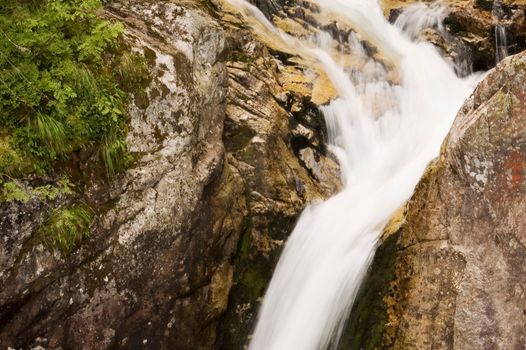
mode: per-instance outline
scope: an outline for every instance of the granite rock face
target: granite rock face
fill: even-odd
[[[431,165],[408,205],[406,221],[397,233],[386,240],[380,249],[355,307],[357,312],[366,301],[374,308],[384,308],[385,314],[380,312],[373,316],[357,313],[350,322],[354,329],[355,349],[360,347],[359,338],[366,349],[377,347],[399,349],[523,349],[526,342],[526,241],[526,221],[524,217],[526,188],[526,90],[523,82],[526,76],[526,53],[508,58],[500,63],[479,86],[460,111],[442,150],[440,158]],[[379,275],[384,277],[381,286],[369,286]],[[377,331],[376,335],[364,330],[372,325]]]

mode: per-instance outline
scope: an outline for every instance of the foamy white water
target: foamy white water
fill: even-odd
[[[263,302],[257,325],[250,344],[250,350],[310,350],[323,349],[336,344],[361,282],[373,256],[380,235],[389,219],[411,196],[428,163],[436,156],[458,110],[473,89],[473,80],[461,80],[430,44],[413,42],[419,31],[430,26],[439,26],[445,12],[442,7],[411,9],[412,13],[403,17],[403,30],[391,25],[384,19],[380,6],[373,0],[316,0],[323,12],[338,15],[339,20],[351,26],[358,32],[349,38],[353,59],[361,62],[359,70],[349,71],[338,65],[326,47],[313,47],[276,29],[256,8],[242,0],[228,0],[260,22],[265,29],[278,36],[296,52],[317,59],[338,91],[339,97],[323,109],[329,133],[328,143],[340,162],[344,188],[342,192],[323,203],[309,206],[301,216],[284,249]],[[389,81],[386,67],[367,55],[358,37],[366,39],[378,49],[383,57],[395,66],[401,81],[397,86]]]

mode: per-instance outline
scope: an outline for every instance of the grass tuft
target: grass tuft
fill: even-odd
[[[131,52],[122,52],[115,66],[114,71],[115,76],[118,81],[120,86],[126,91],[132,93],[136,93],[144,88],[150,82],[151,78],[150,74],[147,68],[145,58]]]
[[[83,64],[76,68],[77,74],[74,81],[74,86],[77,96],[84,100],[95,101],[97,94],[100,89],[97,83],[97,81],[93,74],[90,70],[87,65]]]
[[[121,170],[125,167],[129,160],[129,155],[127,151],[127,145],[125,140],[121,139],[110,138],[106,140],[103,144],[101,149],[102,157],[104,161],[108,177],[112,178]]]
[[[60,208],[54,210],[48,220],[40,227],[40,232],[48,246],[52,249],[67,254],[74,250],[82,241],[84,238],[89,237],[90,233],[89,227],[93,219],[94,214],[92,209],[86,205],[82,204],[77,204],[70,207]]]
[[[38,114],[36,120],[36,125],[39,135],[46,144],[50,147],[56,150],[60,150],[65,148],[66,140],[66,133],[65,129],[64,124],[52,117],[41,114]]]

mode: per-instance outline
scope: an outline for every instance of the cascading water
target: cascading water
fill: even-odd
[[[495,41],[496,53],[496,61],[497,63],[508,56],[508,50],[506,33],[506,29],[501,23],[504,16],[504,12],[502,8],[502,1],[498,0],[493,3],[492,15],[494,20]]]
[[[496,59],[497,63],[508,56],[507,44],[506,33],[506,28],[500,25],[495,25],[495,30],[496,50]]]
[[[357,33],[350,37],[351,54],[359,69],[346,69],[338,64],[334,55],[334,48],[312,46],[311,42],[294,38],[273,27],[257,9],[243,0],[227,0],[245,13],[301,55],[317,61],[337,89],[339,97],[323,109],[329,133],[329,146],[339,160],[344,188],[342,192],[323,203],[311,205],[302,214],[284,249],[263,302],[257,325],[250,344],[250,350],[315,350],[337,345],[343,326],[363,277],[368,267],[383,229],[390,218],[411,196],[428,163],[438,154],[440,146],[450,127],[457,111],[473,89],[473,80],[460,79],[430,44],[411,42],[415,32],[435,19],[407,16],[403,27],[408,35],[386,21],[377,2],[370,0],[316,0],[323,13],[334,15],[340,23],[351,26]],[[380,55],[388,64],[380,63],[377,58],[368,56],[359,39],[365,39],[377,48]],[[392,79],[394,70],[399,79]]]
[[[443,35],[446,33],[443,22],[449,12],[448,8],[438,3],[434,3],[430,5],[422,3],[417,3],[408,7],[407,7],[405,11],[399,15],[394,25],[399,28],[413,41],[418,40],[422,31],[428,28],[433,28]]]

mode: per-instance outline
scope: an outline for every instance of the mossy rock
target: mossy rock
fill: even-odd
[[[343,350],[370,350],[383,348],[383,330],[388,318],[386,306],[384,302],[384,297],[389,293],[390,283],[395,278],[395,261],[399,231],[388,237],[380,246],[376,253],[372,264],[363,282],[356,299],[340,343],[338,349]]]
[[[245,224],[245,229],[239,243],[235,264],[236,269],[234,279],[234,285],[230,293],[229,304],[227,311],[220,322],[218,339],[215,348],[224,350],[241,349],[246,345],[249,337],[253,330],[261,300],[267,288],[282,250],[281,246],[265,253],[258,251],[256,244],[252,238],[252,233],[261,234],[250,217]],[[267,213],[262,219],[268,228],[267,234],[274,239],[285,240],[294,227],[297,217],[284,216],[277,213]]]

